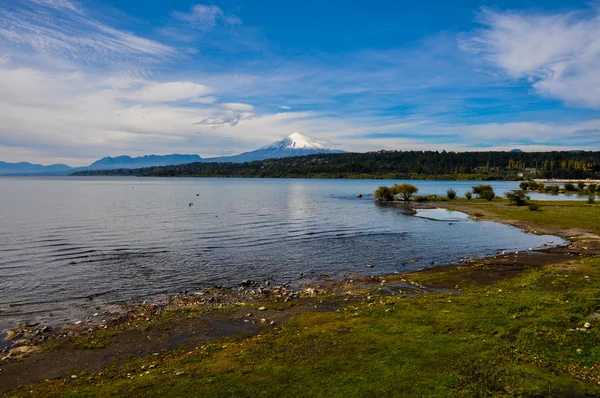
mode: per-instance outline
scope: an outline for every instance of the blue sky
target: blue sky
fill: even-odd
[[[64,162],[81,166],[103,156],[179,153],[197,153],[204,157],[233,154],[257,148],[297,131],[344,150],[361,151],[384,149],[507,150],[600,149],[600,2],[574,1],[433,1],[425,2],[222,1],[212,2],[145,0],[0,0],[0,161]]]

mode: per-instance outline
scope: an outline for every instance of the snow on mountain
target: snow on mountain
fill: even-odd
[[[301,156],[320,153],[343,153],[344,151],[331,148],[325,144],[299,133],[294,133],[281,140],[260,148],[256,150],[232,156],[204,159],[202,160],[206,162],[244,162],[274,158],[279,158],[297,156]]]

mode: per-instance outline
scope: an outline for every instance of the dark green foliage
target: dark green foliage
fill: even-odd
[[[456,198],[456,191],[452,188],[450,188],[446,191],[448,199],[453,200]]]
[[[524,181],[519,184],[520,189],[525,191],[529,189],[529,183],[528,181]]]
[[[472,198],[472,192],[469,191],[465,193],[465,197],[467,200],[471,200]]]
[[[593,183],[589,183],[591,184],[588,184],[588,190],[590,193],[594,193],[597,189],[597,184]]]
[[[528,207],[530,211],[535,211],[539,210],[539,205],[536,203],[530,203]]]
[[[565,191],[573,192],[577,190],[575,187],[575,185],[571,183],[565,183],[564,186]]]
[[[159,176],[239,177],[340,178],[441,179],[515,180],[519,178],[517,171],[508,167],[516,162],[526,167],[537,170],[536,177],[543,178],[585,179],[600,178],[600,152],[530,152],[522,153],[492,152],[380,151],[365,153],[321,154],[241,163],[217,163],[201,162],[181,165],[135,169],[95,170],[78,172],[73,175],[124,175]],[[589,165],[584,168],[573,166],[574,162]],[[550,161],[553,167],[547,166]]]
[[[424,202],[428,202],[429,200],[430,199],[426,196],[414,196],[414,198],[413,198],[415,202],[420,202],[418,203]]]
[[[557,185],[551,185],[546,187],[546,191],[551,193],[554,194],[558,194],[560,189],[561,188]]]
[[[505,193],[505,197],[508,199],[511,204],[518,206],[524,206],[530,198],[531,197],[527,196],[524,190],[517,190],[513,191],[510,191]]]
[[[493,189],[490,185],[485,185],[481,184],[473,187],[473,193],[479,198],[485,199],[490,201],[494,199],[495,197],[495,193]]]
[[[409,201],[412,196],[416,193],[418,192],[418,188],[415,186],[411,184],[403,183],[405,184],[395,184],[391,188],[392,193],[395,195],[399,195],[401,199],[405,201]]]
[[[583,190],[586,186],[587,185],[583,182],[581,181],[577,183],[578,188],[579,190]]]
[[[389,187],[385,186],[381,186],[376,190],[374,195],[376,200],[388,201],[392,201],[394,199],[394,195],[392,191]]]
[[[590,204],[595,204],[596,202],[595,195],[589,195],[588,198],[587,203]]]

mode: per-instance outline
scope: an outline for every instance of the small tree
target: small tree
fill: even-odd
[[[482,192],[486,190],[493,190],[491,185],[486,185],[480,184],[474,187],[473,188],[473,192],[478,198],[482,198],[481,193]]]
[[[489,187],[491,188],[487,188],[481,191],[481,195],[480,193],[481,198],[485,199],[489,201],[492,201],[495,197],[496,196],[494,191],[493,188]]]
[[[418,192],[418,188],[416,186],[409,184],[404,183],[406,184],[394,184],[394,185],[391,189],[391,190],[394,195],[398,195],[405,201],[409,201],[412,196],[416,193]]]
[[[538,184],[537,182],[537,190],[540,192],[544,192],[546,187],[545,188],[545,184],[543,182],[539,182]]]
[[[394,199],[394,195],[392,191],[389,187],[385,186],[381,186],[376,190],[374,195],[376,200],[389,201],[393,201]]]
[[[595,195],[591,194],[588,197],[587,203],[590,204],[595,204],[596,202],[596,200]]]
[[[510,203],[515,205],[518,206],[523,206],[527,204],[527,200],[531,199],[529,198],[531,197],[527,196],[524,190],[517,190],[513,191],[510,191],[505,193],[505,197],[509,200]]]
[[[528,189],[531,191],[534,191],[539,190],[539,184],[532,180],[530,181],[528,181],[529,187]],[[543,188],[543,183],[542,186]]]
[[[546,187],[549,192],[553,194],[558,194],[560,189],[558,185],[552,185],[547,187]]]
[[[597,188],[597,184],[593,183],[589,183],[591,184],[588,184],[588,190],[590,193],[594,193],[595,192]]]
[[[574,184],[570,183],[565,183],[564,186],[565,191],[567,191],[571,192],[576,191]]]
[[[520,189],[525,191],[528,190],[529,186],[530,185],[528,181],[522,181],[519,185]]]
[[[585,182],[581,182],[581,181],[577,183],[578,187],[578,188],[580,191],[584,190],[585,186],[586,186]]]
[[[468,191],[465,193],[465,197],[467,200],[471,200],[472,198],[472,192]]]
[[[448,199],[453,200],[456,198],[456,191],[452,188],[450,188],[446,191]]]

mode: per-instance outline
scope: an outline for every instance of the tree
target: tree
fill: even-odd
[[[465,194],[465,196],[467,200],[471,200],[472,198],[472,192],[468,191]]]
[[[489,201],[492,201],[495,197],[496,196],[494,191],[493,188],[489,187],[491,188],[487,188],[481,191],[480,197]]]
[[[390,188],[386,186],[381,186],[376,190],[374,195],[376,200],[389,201],[393,201],[394,199],[394,194]]]
[[[531,199],[529,198],[531,197],[527,196],[524,190],[517,190],[513,191],[510,191],[505,193],[505,197],[509,200],[510,203],[515,205],[518,206],[523,206],[527,204],[527,200]]]
[[[416,186],[409,184],[404,183],[406,184],[394,184],[394,185],[391,189],[392,193],[395,195],[400,195],[401,199],[405,201],[409,201],[412,196],[416,193],[418,192],[418,188]]]
[[[529,184],[530,185],[528,181],[522,181],[519,185],[520,189],[525,191],[529,188]]]
[[[576,191],[574,184],[570,183],[565,183],[564,186],[565,191],[569,191],[571,192]]]
[[[483,197],[482,193],[485,191],[492,191],[493,193],[493,187],[492,189],[491,185],[485,185],[482,184],[472,187],[473,194],[477,195],[477,198],[483,198]]]

